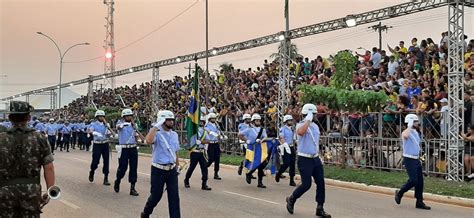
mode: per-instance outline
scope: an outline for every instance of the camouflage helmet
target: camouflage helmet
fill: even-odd
[[[34,109],[29,103],[22,101],[11,101],[9,106],[9,110],[8,113],[11,114],[27,114],[33,111]]]

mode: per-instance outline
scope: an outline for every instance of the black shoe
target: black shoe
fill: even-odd
[[[187,178],[186,180],[185,178],[184,183],[185,188],[190,188],[189,180]]]
[[[287,210],[290,214],[292,214],[294,213],[294,206],[295,202],[296,201],[292,200],[291,196],[286,198],[286,204],[287,202],[286,206]]]
[[[416,204],[416,208],[418,209],[431,210],[431,207],[428,206],[422,202],[420,203],[417,202]]]
[[[260,182],[257,186],[259,188],[266,188],[265,184],[264,186],[263,183]]]
[[[142,212],[140,215],[140,218],[148,218],[151,216]]]
[[[279,174],[275,175],[275,180],[278,184],[280,182],[280,178],[281,178]]]
[[[252,184],[251,183],[252,176],[250,174],[246,174],[246,181],[248,184]]]
[[[399,190],[396,190],[395,195],[395,202],[398,204],[402,203],[401,202],[401,196],[399,194]]]
[[[117,194],[120,190],[120,182],[117,180],[115,180],[114,185],[114,190]]]
[[[139,194],[134,188],[132,189],[131,187],[130,191],[130,195],[133,196],[139,196]]]
[[[107,177],[105,177],[103,183],[103,185],[108,186],[110,186],[110,182],[109,182]]]
[[[222,178],[218,176],[220,175],[216,174],[214,176],[215,181],[216,180],[222,180]]]
[[[208,187],[206,183],[203,183],[201,189],[206,191],[210,191],[213,189],[209,187],[209,185]]]
[[[284,179],[287,177],[283,175],[280,175],[279,178]]]
[[[238,175],[242,175],[243,167],[241,164],[238,169]]]
[[[94,181],[94,171],[90,171],[89,176],[89,181],[92,182]]]
[[[317,208],[316,212],[316,216],[318,217],[331,218],[331,215],[325,212],[323,208]]]
[[[290,181],[289,185],[292,186],[296,186],[296,182],[295,184],[294,180],[290,180]]]
[[[251,174],[251,179],[257,179],[257,177],[256,177],[252,175]]]
[[[68,149],[67,152],[70,152]]]

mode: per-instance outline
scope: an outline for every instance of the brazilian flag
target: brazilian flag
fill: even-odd
[[[199,76],[198,65],[196,64],[194,77],[193,82],[192,90],[189,109],[187,118],[186,123],[187,137],[189,145],[188,145],[190,150],[196,146],[196,141],[198,138],[198,134],[200,115],[199,83]]]

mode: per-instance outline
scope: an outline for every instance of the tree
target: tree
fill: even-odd
[[[230,72],[232,70],[233,66],[231,63],[224,63],[219,66],[222,71],[226,72]]]
[[[295,61],[296,61],[297,58],[302,58],[303,56],[298,53],[298,49],[296,45],[292,43],[291,46],[290,60]],[[275,61],[279,62],[280,56],[280,52],[283,48],[283,43],[280,43],[279,47],[278,48],[278,53],[274,53],[270,55],[270,59],[271,58]]]

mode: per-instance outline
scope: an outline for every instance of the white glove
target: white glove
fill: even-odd
[[[94,131],[93,134],[95,136],[100,137],[104,137],[103,134],[102,134],[98,132]]]
[[[90,137],[90,134],[88,132],[87,137]]]
[[[62,138],[61,136],[60,141],[63,141],[63,137]]]
[[[109,129],[110,128],[110,124],[108,123],[106,123],[106,125]]]
[[[282,144],[283,145],[279,145],[278,148],[279,155],[282,156],[284,155],[284,145]]]
[[[307,121],[312,121],[313,119],[313,113],[308,113],[305,118],[304,120]]]
[[[259,143],[263,140],[260,139],[256,139],[256,143]]]
[[[200,140],[196,140],[196,144],[201,144],[202,142]]]
[[[153,127],[158,129],[163,125],[166,120],[164,119],[160,119]]]
[[[247,140],[246,142],[247,146],[249,144],[251,144],[251,140]]]

